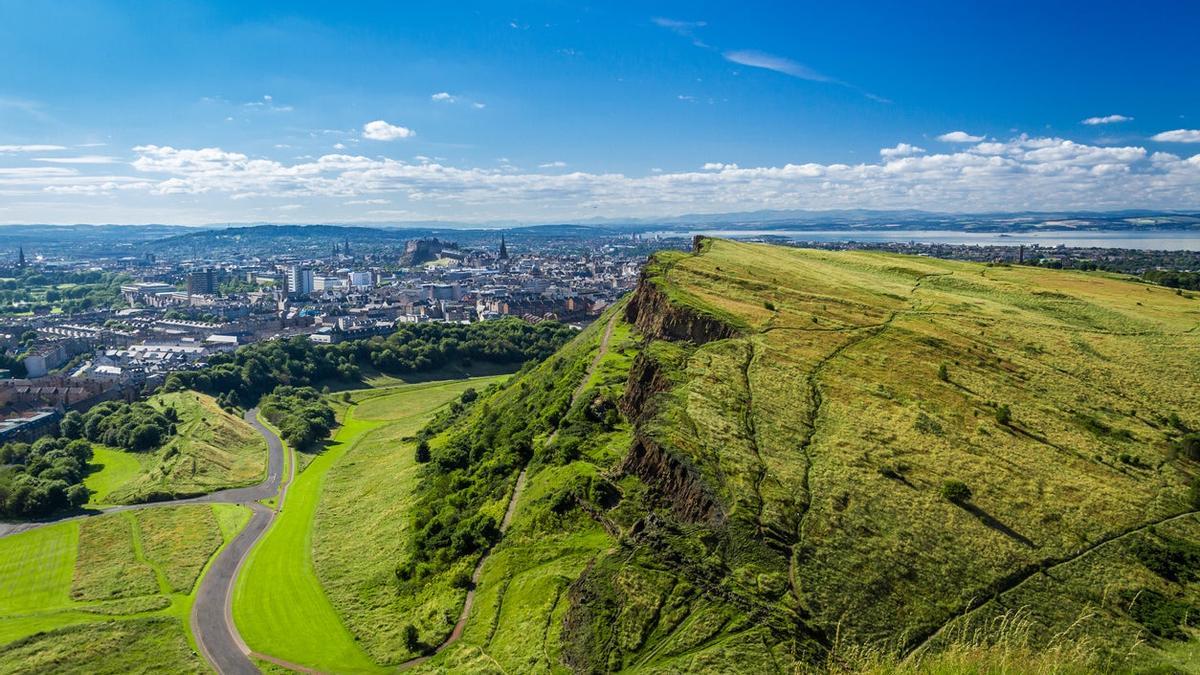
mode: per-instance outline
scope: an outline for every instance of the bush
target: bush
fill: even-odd
[[[1011,410],[1007,404],[1002,404],[997,407],[995,413],[995,419],[1000,425],[1007,426],[1011,425],[1012,419]]]
[[[957,504],[969,501],[972,496],[972,492],[966,484],[957,480],[949,480],[944,482],[941,488],[941,495],[946,500]]]
[[[938,378],[942,381],[949,382],[949,376],[947,364],[943,363],[939,365],[938,374]]]
[[[428,463],[431,458],[429,443],[424,439],[420,439],[417,444],[415,451],[415,461],[419,463]]]

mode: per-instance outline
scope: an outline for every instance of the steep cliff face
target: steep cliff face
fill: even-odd
[[[657,283],[644,272],[635,292],[626,307],[626,320],[648,337],[674,341],[689,341],[698,345],[708,342],[733,337],[738,333],[737,329],[714,317],[672,301]]]
[[[686,465],[678,458],[673,456],[652,439],[638,432],[635,436],[634,442],[621,467],[622,472],[638,476],[645,483],[656,488],[662,498],[668,502],[676,516],[687,523],[703,523],[713,526],[721,525],[726,517],[720,505],[696,470]]]
[[[641,351],[632,363],[624,392],[618,403],[621,411],[632,422],[636,424],[644,421],[653,415],[653,397],[670,388],[671,383],[663,363]]]

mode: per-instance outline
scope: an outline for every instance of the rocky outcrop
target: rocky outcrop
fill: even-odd
[[[698,472],[667,452],[654,440],[638,432],[635,436],[633,445],[623,461],[621,468],[622,472],[638,476],[645,483],[657,489],[661,496],[670,503],[671,509],[682,521],[690,523],[704,523],[715,526],[722,524],[726,515]]]
[[[648,419],[653,413],[651,402],[655,395],[670,388],[671,382],[660,362],[649,356],[643,350],[633,361],[623,394],[618,403],[620,410],[628,419],[636,424]]]
[[[698,345],[735,336],[738,330],[716,317],[695,309],[672,302],[656,281],[643,273],[636,290],[625,308],[625,318],[643,334],[653,338],[675,341],[690,341]]]

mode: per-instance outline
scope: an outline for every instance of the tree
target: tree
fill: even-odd
[[[415,452],[415,461],[419,463],[428,463],[431,458],[430,447],[426,439],[420,439],[417,444]]]
[[[90,490],[81,483],[78,483],[67,489],[67,498],[70,505],[74,507],[80,507],[87,503],[90,497]]]
[[[134,429],[129,440],[129,445],[132,450],[137,451],[144,451],[156,448],[162,442],[162,432],[159,427],[148,423],[139,426]]]
[[[418,631],[414,625],[410,624],[406,624],[403,630],[403,634],[405,646],[410,652],[419,653],[423,651],[423,646],[420,641]]]
[[[69,439],[77,439],[81,437],[83,433],[83,415],[77,411],[69,411],[62,419],[59,425],[62,436]]]
[[[939,365],[938,374],[939,379],[945,382],[949,382],[949,376],[947,364],[943,363]]]

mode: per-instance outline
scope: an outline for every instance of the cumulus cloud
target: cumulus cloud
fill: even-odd
[[[456,101],[456,97],[452,95],[447,92],[439,92],[431,95],[431,100],[438,102],[445,102],[452,103]]]
[[[1091,126],[1102,125],[1132,121],[1132,117],[1116,114],[1094,117],[1087,118],[1081,121],[1082,124]]]
[[[64,150],[67,148],[61,145],[39,144],[29,144],[27,145],[0,145],[0,153],[21,153],[44,152]]]
[[[1188,129],[1178,129],[1159,133],[1153,136],[1151,140],[1162,142],[1189,143],[1200,143],[1200,130]]]
[[[563,168],[567,166],[566,162],[560,161],[553,161],[537,165],[540,168]]]
[[[938,136],[936,140],[952,143],[976,143],[985,139],[981,136],[975,136],[963,131],[951,131]]]
[[[884,148],[880,149],[879,154],[885,159],[890,159],[909,156],[924,153],[926,149],[907,143],[902,142],[891,148]]]
[[[364,138],[381,141],[390,141],[409,138],[416,134],[411,129],[401,126],[394,125],[382,120],[375,120],[364,125],[362,135]]]
[[[596,216],[671,215],[688,212],[720,212],[763,209],[914,208],[941,211],[1037,210],[1148,208],[1195,209],[1200,203],[1200,153],[1187,158],[1168,152],[1151,152],[1139,145],[1109,146],[1082,143],[1063,138],[1023,136],[959,146],[949,152],[928,154],[904,143],[885,150],[877,161],[854,164],[805,162],[747,167],[725,162],[710,162],[695,170],[648,172],[644,175],[558,171],[552,166],[526,171],[505,163],[491,168],[454,166],[434,157],[411,161],[339,153],[285,162],[218,148],[179,148],[151,145],[133,148],[132,176],[88,175],[89,167],[49,166],[0,168],[0,195],[45,193],[80,194],[139,192],[162,196],[167,213],[174,195],[222,195],[225,199],[206,200],[217,210],[233,200],[262,199],[275,203],[315,205],[328,198],[365,207],[384,199],[416,217],[499,218],[571,218]],[[192,202],[180,202],[181,212],[192,213]]]

